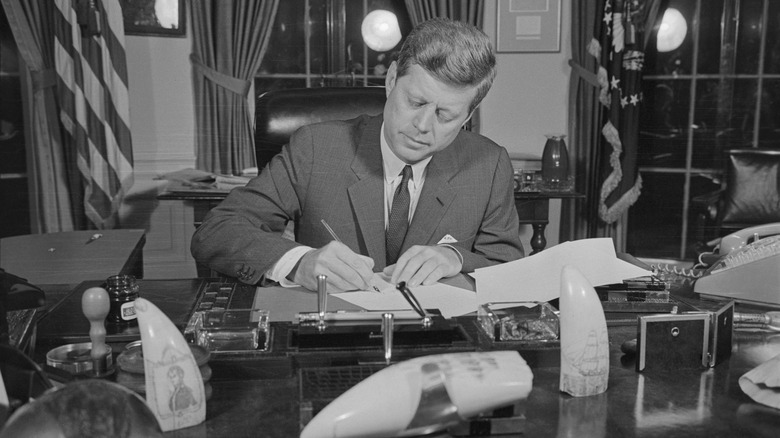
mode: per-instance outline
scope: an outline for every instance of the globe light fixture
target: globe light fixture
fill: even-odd
[[[682,43],[687,33],[687,23],[684,17],[677,9],[669,8],[664,13],[660,27],[657,34],[657,50],[660,52],[669,52],[678,48]]]
[[[366,15],[361,26],[361,31],[364,42],[371,49],[378,52],[384,52],[389,50],[396,46],[401,39],[401,34],[400,29],[396,15],[388,10],[375,10]]]
[[[154,7],[155,15],[160,24],[160,26],[166,29],[176,29],[178,26],[179,17],[178,4],[178,0],[155,0]]]

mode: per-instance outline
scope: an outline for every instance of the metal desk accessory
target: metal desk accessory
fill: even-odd
[[[465,340],[466,336],[457,324],[444,318],[437,309],[423,309],[405,284],[399,284],[398,288],[410,303],[414,310],[350,311],[327,311],[326,276],[318,276],[318,312],[302,312],[297,315],[297,324],[292,328],[291,345],[299,350],[316,349],[340,349],[382,347],[386,350],[386,336],[390,335],[383,327],[386,322],[386,314],[392,314],[392,344],[397,347],[402,346],[451,345],[456,342]]]
[[[253,308],[252,301],[253,295],[247,294],[246,291],[237,292],[236,283],[220,282],[208,282],[194,305],[193,311],[184,330],[184,335],[187,342],[206,348],[215,358],[245,356],[265,352],[270,348],[271,330],[269,322],[270,312],[266,310]]]

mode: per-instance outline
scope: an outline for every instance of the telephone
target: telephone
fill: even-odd
[[[741,302],[780,306],[780,223],[771,223],[747,228],[723,237],[720,242],[717,249],[720,258],[702,273],[701,277],[694,282],[694,291],[704,297],[726,298]]]

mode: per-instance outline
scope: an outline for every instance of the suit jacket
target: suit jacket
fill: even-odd
[[[375,262],[375,272],[385,268],[384,179],[379,137],[383,120],[382,115],[374,117],[364,116],[348,121],[324,122],[303,127],[292,136],[289,142],[247,186],[234,189],[224,201],[211,210],[193,236],[191,248],[196,260],[224,274],[235,276],[248,283],[255,283],[284,253],[301,244],[319,248],[333,239],[320,221],[325,220],[344,243],[356,252],[371,257]],[[413,245],[436,245],[447,235],[452,236],[464,259],[462,272],[523,257],[523,249],[519,237],[519,224],[514,202],[512,167],[506,150],[484,137],[462,130],[450,146],[435,154],[428,165],[425,182],[401,252]],[[289,220],[295,224],[295,241],[281,237]]]

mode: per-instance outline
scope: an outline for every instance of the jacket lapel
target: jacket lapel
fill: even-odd
[[[357,221],[358,232],[363,238],[368,254],[375,262],[375,268],[380,269],[385,265],[384,196],[383,192],[384,188],[380,140],[382,117],[374,117],[368,122],[360,135],[355,157],[352,163],[352,169],[358,179],[348,190],[353,211]]]
[[[426,179],[411,223],[401,251],[405,251],[411,246],[411,242],[422,244],[436,244],[430,240],[436,237],[432,235],[448,210],[457,193],[450,185],[450,181],[459,169],[456,151],[457,149],[454,144],[434,155],[427,167]]]

